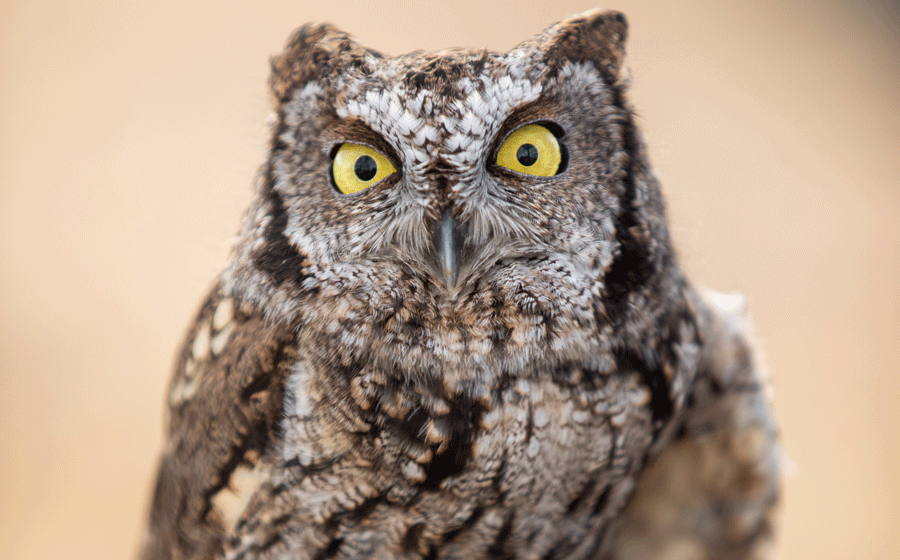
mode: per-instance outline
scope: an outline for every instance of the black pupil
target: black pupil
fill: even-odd
[[[358,178],[363,181],[368,181],[375,177],[377,170],[377,164],[373,158],[367,155],[363,155],[356,160],[354,168],[355,173]]]
[[[527,143],[521,145],[517,150],[516,157],[519,163],[526,167],[534,164],[538,158],[538,152],[536,147],[531,144]]]

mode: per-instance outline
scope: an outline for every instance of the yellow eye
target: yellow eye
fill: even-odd
[[[543,126],[534,124],[530,124],[515,130],[504,142],[498,151],[496,165],[515,171],[536,176],[554,176],[559,171],[562,160],[562,151],[558,140],[550,130]]]
[[[342,194],[352,194],[363,190],[375,184],[396,171],[396,169],[384,155],[369,147],[361,145],[347,143],[340,146],[335,155],[332,167],[332,175],[335,186]]]

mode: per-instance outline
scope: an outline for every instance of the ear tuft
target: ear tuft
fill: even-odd
[[[609,84],[618,83],[625,56],[625,44],[627,36],[627,22],[624,14],[615,11],[591,10],[552,26],[539,36],[533,45],[542,44],[541,48],[546,54],[545,61],[550,71],[555,73],[566,63],[590,62],[594,64]]]
[[[284,101],[293,90],[311,80],[325,76],[348,67],[361,68],[368,67],[367,58],[381,58],[379,53],[362,47],[348,34],[327,23],[311,24],[304,25],[295,31],[288,40],[284,51],[271,60],[272,73],[270,79],[271,92],[277,102]]]

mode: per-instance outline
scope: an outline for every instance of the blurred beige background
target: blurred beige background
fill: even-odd
[[[268,56],[278,51],[293,27],[310,20],[331,20],[370,46],[391,53],[459,45],[505,50],[557,20],[593,6],[592,2],[270,2],[222,2],[2,1],[0,17],[0,559],[127,558],[135,551],[161,439],[163,395],[174,351],[205,289],[224,263],[266,144]],[[783,499],[782,558],[900,559],[900,92],[900,10],[896,3],[693,3],[683,6],[610,0],[607,7],[624,10],[630,19],[629,60],[634,79],[632,96],[670,203],[674,234],[686,268],[698,284],[747,294],[775,387],[775,404],[793,467]]]

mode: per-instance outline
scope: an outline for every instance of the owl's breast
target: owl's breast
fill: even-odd
[[[601,379],[582,379],[572,384],[552,380],[522,379],[513,382],[498,394],[494,404],[481,419],[468,468],[451,485],[468,489],[471,496],[497,495],[496,508],[515,516],[508,540],[523,551],[584,551],[600,544],[601,528],[609,525],[629,498],[633,487],[633,479],[654,439],[649,407],[650,394],[635,375],[611,375]],[[483,488],[485,480],[490,480],[490,488]]]
[[[270,495],[258,503],[272,503],[299,526],[316,528],[300,536],[298,551],[331,542],[359,557],[413,557],[454,558],[519,557],[591,558],[604,546],[606,536],[633,491],[638,474],[673,407],[668,390],[694,367],[688,362],[651,364],[613,347],[614,329],[597,305],[596,284],[574,274],[562,259],[547,258],[533,264],[526,275],[524,261],[508,262],[454,298],[446,298],[413,270],[380,262],[379,283],[371,282],[372,266],[345,265],[318,272],[304,285],[313,288],[297,333],[299,359],[288,379]],[[689,353],[666,351],[671,358]]]
[[[654,438],[649,391],[636,373],[591,374],[578,368],[542,377],[504,377],[494,391],[480,397],[449,393],[433,379],[422,379],[419,384],[399,382],[387,372],[364,366],[345,382],[335,382],[348,371],[324,374],[308,364],[298,364],[287,386],[279,477],[294,481],[295,516],[312,521],[331,516],[345,533],[342,543],[366,554],[402,550],[411,540],[437,547],[439,558],[481,558],[491,546],[500,546],[517,556],[555,550],[560,558],[586,558],[603,543],[604,530],[622,509],[634,488],[634,479]]]

